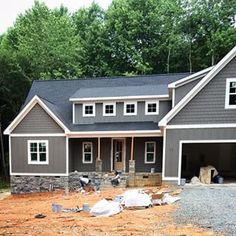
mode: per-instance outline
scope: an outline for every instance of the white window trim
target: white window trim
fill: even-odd
[[[159,113],[159,100],[154,100],[150,101],[145,101],[145,115],[158,115]],[[150,104],[156,104],[156,109],[157,107],[156,112],[148,112],[148,105]]]
[[[145,164],[152,164],[156,163],[156,142],[152,141],[148,141],[146,142],[145,143]],[[153,143],[154,145],[154,157],[152,162],[147,161],[147,144],[149,143]]]
[[[82,142],[82,163],[85,164],[89,164],[93,163],[93,143],[91,142]],[[85,161],[85,156],[84,145],[86,144],[90,144],[91,146],[91,161]]]
[[[231,82],[236,82],[236,78],[230,78],[226,79],[226,86],[225,101],[225,109],[236,109],[236,105],[230,105],[229,102],[230,89],[229,87]]]
[[[83,103],[83,117],[94,117],[96,112],[95,109],[95,103]],[[93,113],[91,114],[85,114],[85,107],[88,106],[92,106],[93,108]]]
[[[137,115],[137,101],[128,101],[130,102],[126,101],[128,102],[124,102],[124,116],[133,116]],[[135,112],[133,113],[127,113],[126,110],[126,106],[129,104],[134,104]]]
[[[29,140],[27,141],[28,149],[28,164],[46,165],[50,164],[49,163],[49,151],[48,140]],[[37,143],[38,146],[40,142],[41,143],[45,143],[46,145],[46,161],[44,162],[40,162],[39,159],[39,151],[38,149],[37,156],[37,161],[32,161],[31,158],[30,144],[33,143]]]
[[[103,103],[103,116],[116,116],[116,103],[114,102],[115,103],[105,102],[107,103]],[[104,112],[107,110],[105,109],[106,105],[112,105],[113,107],[113,113],[108,114]]]

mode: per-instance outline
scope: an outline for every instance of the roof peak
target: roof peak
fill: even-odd
[[[177,73],[169,73],[153,74],[141,75],[125,76],[121,76],[99,77],[84,77],[72,79],[58,79],[40,80],[35,80],[32,82],[45,82],[62,81],[67,81],[90,80],[97,80],[101,79],[103,80],[107,79],[108,80],[121,79],[125,79],[129,78],[134,79],[146,77],[166,76],[182,75],[186,75],[193,74],[196,72],[191,73],[189,72],[181,72]]]

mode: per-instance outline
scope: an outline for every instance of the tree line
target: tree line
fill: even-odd
[[[81,8],[72,14],[64,6],[54,9],[50,9],[43,3],[36,1],[33,7],[17,17],[15,23],[0,38],[0,123],[4,129],[16,115],[26,95],[33,80],[62,79],[72,79],[80,77],[91,77],[121,75],[129,75],[197,71],[217,63],[236,43],[236,0],[117,0],[113,0],[106,11],[94,2],[89,8]]]

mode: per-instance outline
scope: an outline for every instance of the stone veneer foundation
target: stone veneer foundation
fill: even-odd
[[[11,176],[11,193],[14,194],[26,193],[41,192],[46,192],[60,190],[70,191],[74,191],[80,188],[80,184],[79,177],[87,177],[91,179],[92,185],[103,188],[107,187],[111,187],[111,181],[114,177],[114,173],[90,172],[75,172],[70,172],[69,176]],[[161,173],[153,173],[155,174],[147,173],[125,173],[121,175],[121,181],[119,187],[134,187],[155,186],[161,184]]]
[[[68,177],[60,176],[11,176],[11,193],[14,194],[26,193],[41,192],[46,192],[60,190],[74,191],[80,188],[80,184],[79,177],[87,177],[91,180],[93,185],[103,188],[104,187],[111,187],[111,180],[114,176],[114,174],[110,173],[109,174],[105,173],[89,172],[71,172]],[[127,173],[121,176],[121,180],[120,187],[126,187],[128,177]]]

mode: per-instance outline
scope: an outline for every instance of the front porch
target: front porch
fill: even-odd
[[[132,186],[152,186],[159,185],[161,182],[163,138],[161,137],[95,137],[89,138],[85,138],[69,138],[69,161],[70,185],[75,189],[79,176],[85,176],[90,178],[95,181],[100,181],[102,187],[110,186],[110,181],[114,176],[113,171],[116,170],[121,173],[121,187]]]

